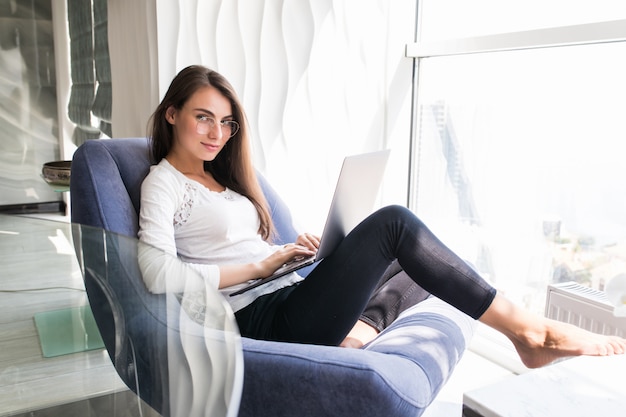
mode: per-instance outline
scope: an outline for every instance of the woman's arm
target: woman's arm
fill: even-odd
[[[188,275],[197,275],[181,272],[180,260],[177,256],[178,251],[176,245],[174,223],[183,220],[175,218],[175,214],[184,201],[183,185],[179,183],[165,171],[151,172],[142,185],[141,196],[140,227],[139,237],[144,247],[140,247],[140,264],[146,284],[151,292],[159,293],[168,292],[181,292],[185,289],[189,289]],[[194,263],[185,263],[185,268],[191,268],[211,287],[217,289],[225,288],[251,280],[268,276],[285,263],[296,256],[312,256],[315,252],[307,247],[312,246],[310,242],[306,245],[292,244],[278,247],[272,255],[258,262],[235,265],[213,265]]]
[[[182,201],[183,191],[177,181],[166,171],[157,167],[145,179],[141,188],[141,208],[139,218],[139,229],[138,237],[142,243],[139,247],[139,262],[143,275],[144,280],[149,290],[154,293],[177,292],[182,292],[190,286],[204,289],[204,284],[216,289],[219,287],[220,274],[219,268],[215,265],[185,263],[184,269],[192,269],[195,273],[184,273],[180,266],[182,262],[177,256],[174,225],[174,216]],[[188,283],[189,277],[201,278],[202,282],[196,284]]]

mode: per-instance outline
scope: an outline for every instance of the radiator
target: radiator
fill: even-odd
[[[548,286],[545,312],[546,317],[569,323],[594,332],[607,335],[617,335],[626,338],[626,317],[616,317],[613,313],[614,307],[607,299],[604,292],[592,289],[573,282],[553,284]]]

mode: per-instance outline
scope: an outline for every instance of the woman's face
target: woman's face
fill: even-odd
[[[166,118],[173,128],[174,141],[171,152],[180,157],[209,161],[213,161],[226,144],[231,136],[231,126],[226,122],[223,126],[221,122],[233,120],[232,111],[230,101],[215,88],[211,86],[201,88],[192,95],[181,109],[169,108],[166,112]]]

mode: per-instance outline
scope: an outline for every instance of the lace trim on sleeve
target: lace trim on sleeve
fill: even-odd
[[[195,202],[195,200],[197,189],[194,185],[189,183],[185,183],[185,188],[183,194],[182,203],[175,213],[173,221],[175,227],[179,227],[185,224],[189,218],[191,213],[191,210]]]

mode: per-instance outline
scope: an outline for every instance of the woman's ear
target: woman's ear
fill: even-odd
[[[175,118],[176,110],[173,106],[169,106],[166,111],[165,113],[165,117],[166,121],[173,125],[174,123],[175,125]]]

